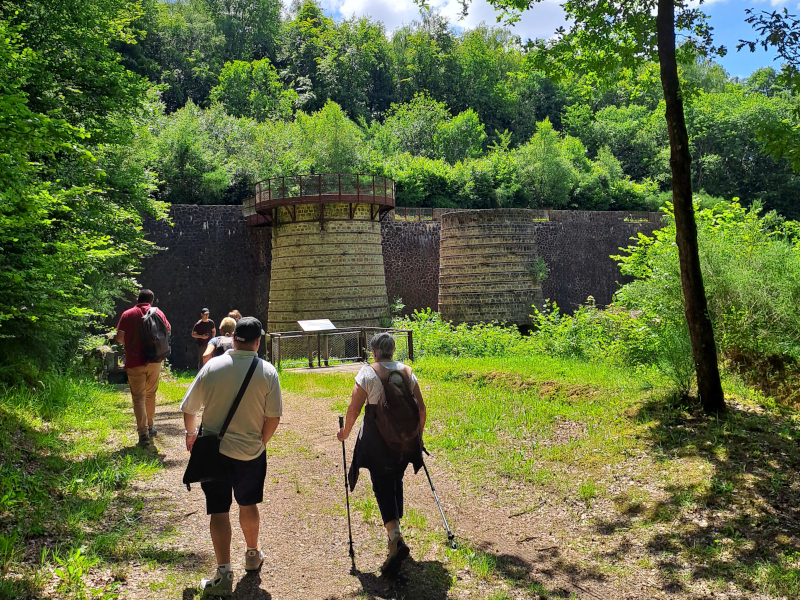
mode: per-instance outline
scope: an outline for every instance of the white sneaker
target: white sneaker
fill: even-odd
[[[231,595],[233,591],[233,573],[230,569],[223,574],[218,570],[212,579],[203,578],[200,582],[200,587],[203,597],[211,596],[216,597],[222,597]]]
[[[250,549],[246,551],[245,560],[245,571],[254,571],[258,570],[261,566],[263,562],[264,558],[264,553],[259,549]]]

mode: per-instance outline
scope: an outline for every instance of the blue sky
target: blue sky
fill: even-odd
[[[737,52],[735,47],[740,39],[753,39],[755,33],[745,21],[745,9],[772,10],[786,6],[791,12],[798,13],[798,0],[788,3],[781,0],[713,0],[703,5],[703,10],[708,14],[715,33],[715,43],[728,47],[728,55],[718,60],[732,76],[746,77],[757,68],[778,64],[772,62],[773,55],[760,50],[754,53],[745,50]],[[416,19],[419,13],[417,5],[411,0],[320,0],[327,14],[338,18],[343,17],[369,15],[384,22],[388,31]],[[558,26],[564,24],[563,12],[557,0],[545,0],[526,13],[514,29],[522,38],[550,37]],[[476,0],[473,4],[469,16],[461,23],[456,19],[461,5],[455,0],[430,0],[430,4],[449,17],[455,26],[472,27],[483,21],[489,24],[494,23],[494,10],[483,0]]]

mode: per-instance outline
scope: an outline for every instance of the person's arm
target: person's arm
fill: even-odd
[[[269,441],[275,432],[280,422],[280,417],[265,417],[264,425],[263,425],[261,434],[263,444],[266,445]]]
[[[420,389],[418,382],[414,389],[414,394],[417,400],[419,408],[420,414],[420,436],[423,433],[426,421],[426,407],[423,396]]]
[[[367,392],[357,384],[355,384],[351,396],[351,401],[348,407],[344,427],[339,430],[336,437],[340,441],[345,441],[348,437],[367,399]]]
[[[186,433],[186,445],[187,451],[191,452],[193,445],[197,438],[197,429],[196,422],[197,418],[195,413],[188,413],[184,412],[183,414]]]
[[[206,348],[202,357],[203,364],[206,364],[211,357],[212,357],[216,347],[214,344],[209,343]]]
[[[212,329],[211,337],[216,337],[216,329],[214,326]]]
[[[209,338],[208,334],[201,334],[197,333],[196,329],[196,325],[195,327],[192,331],[192,337],[198,339],[209,339]]]
[[[185,429],[186,429],[186,445],[187,451],[191,452],[194,443],[197,437],[197,413],[203,405],[202,382],[201,374],[198,374],[187,391],[180,405],[180,409],[183,413]]]
[[[124,330],[117,329],[116,333],[112,339],[117,342],[124,345],[124,342],[125,334]]]

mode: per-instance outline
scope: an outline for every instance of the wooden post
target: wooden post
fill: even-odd
[[[321,367],[321,334],[317,332],[317,363],[318,367]]]
[[[311,335],[307,336],[308,354],[308,360],[309,368],[313,368],[313,339]]]
[[[329,366],[329,337],[326,333],[323,337],[323,353],[324,363],[326,367]]]
[[[413,333],[412,330],[407,330],[407,340],[409,360],[411,362],[415,361],[414,360]]]

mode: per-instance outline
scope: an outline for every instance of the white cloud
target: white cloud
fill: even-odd
[[[322,0],[322,8],[336,17],[369,16],[383,22],[389,32],[403,25],[419,19],[419,6],[412,0]],[[523,38],[550,38],[557,28],[565,23],[564,13],[557,0],[545,0],[523,14],[522,19],[513,26],[512,30]],[[461,4],[456,0],[431,0],[430,5],[440,11],[456,27],[472,28],[482,22],[492,25],[496,23],[497,12],[484,0],[475,0],[470,7],[468,16],[460,21]]]

